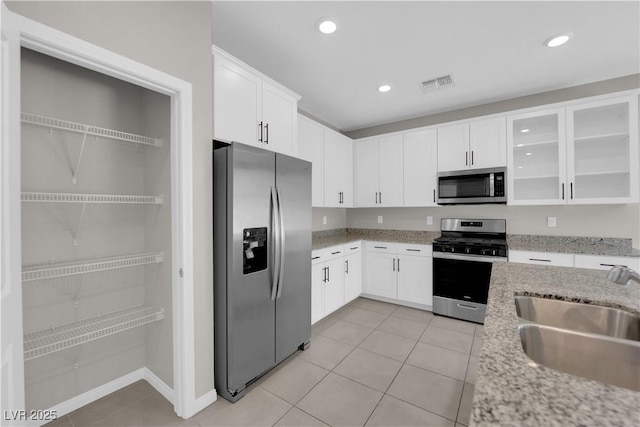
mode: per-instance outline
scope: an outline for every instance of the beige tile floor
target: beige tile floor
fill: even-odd
[[[136,383],[57,420],[49,426],[300,426],[468,426],[483,329],[481,325],[435,316],[429,312],[362,298],[358,299],[314,325],[311,346],[306,352],[299,351],[250,387],[244,398],[233,404],[221,398],[188,421],[176,418],[171,404],[144,381]]]

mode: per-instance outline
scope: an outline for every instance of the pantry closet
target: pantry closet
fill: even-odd
[[[174,404],[177,415],[187,419],[210,402],[194,398],[193,296],[191,210],[191,86],[185,82],[6,11],[3,4],[2,89],[2,138],[2,265],[2,405],[13,414],[25,409],[27,415],[46,409],[62,415],[143,378]],[[49,420],[33,419],[39,425]],[[11,325],[6,314],[12,312]]]

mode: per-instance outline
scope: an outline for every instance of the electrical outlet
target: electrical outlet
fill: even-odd
[[[382,224],[383,222],[383,216],[378,216],[377,218],[377,222],[378,224]]]
[[[427,225],[433,225],[433,217],[431,216],[427,216]]]
[[[556,227],[556,217],[549,216],[551,217],[547,217],[547,226],[550,227]]]
[[[326,225],[327,223],[327,216],[323,216],[322,219],[323,225]]]

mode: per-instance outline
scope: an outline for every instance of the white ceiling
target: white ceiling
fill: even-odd
[[[492,1],[333,1],[293,1],[275,2],[213,1],[213,43],[301,95],[299,108],[345,132],[386,123],[633,74],[640,73],[640,0],[630,1]],[[425,94],[419,88],[418,81],[452,73],[456,86]],[[551,34],[572,31],[575,36],[565,45],[552,49],[542,44]],[[322,35],[315,27],[321,17],[334,17],[338,22],[338,29],[333,35]],[[376,88],[383,83],[392,85],[392,92],[379,93]]]

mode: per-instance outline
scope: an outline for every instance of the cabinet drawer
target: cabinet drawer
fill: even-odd
[[[367,251],[372,252],[394,253],[397,248],[397,243],[387,242],[380,242],[368,241],[366,244]]]
[[[337,246],[333,246],[325,248],[314,250],[312,252],[312,264],[315,264],[319,262],[324,262],[338,257],[342,257],[344,254],[344,249],[342,245]]]
[[[595,255],[589,255],[575,254],[575,267],[582,268],[605,270],[609,270],[616,265],[621,265],[636,270],[640,269],[640,258],[626,257],[601,256]]]
[[[346,243],[343,246],[344,254],[347,255],[352,253],[356,253],[361,252],[362,248],[362,241],[356,241],[352,242]]]
[[[522,251],[514,250],[510,250],[508,258],[510,262],[515,262],[531,264],[561,266],[570,267],[574,267],[574,254],[546,252]]]
[[[427,257],[432,256],[432,245],[423,245],[420,244],[416,245],[404,245],[396,252],[400,255],[408,255],[423,256]]]

